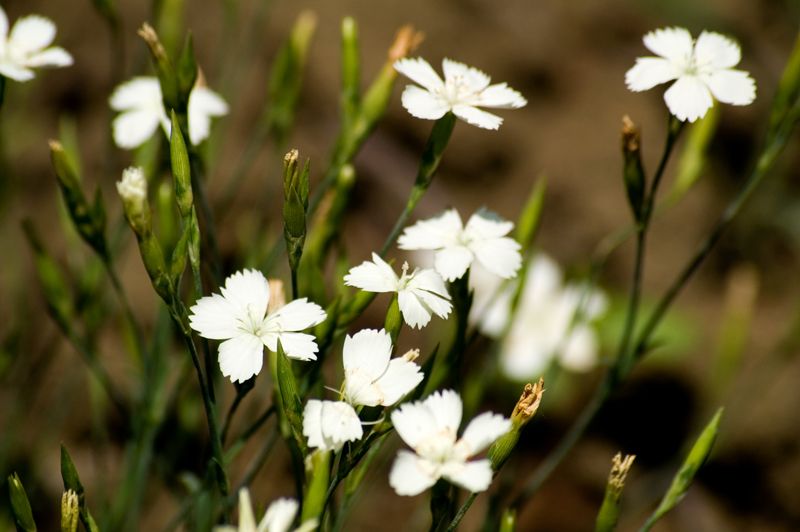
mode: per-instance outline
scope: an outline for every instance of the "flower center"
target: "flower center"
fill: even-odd
[[[444,428],[421,442],[416,449],[419,455],[433,462],[445,463],[451,459],[453,454],[456,434],[452,429]]]
[[[473,89],[472,89],[466,79],[461,75],[456,75],[447,79],[443,88],[438,91],[440,96],[452,105],[461,104],[468,104],[476,98],[479,94]]]

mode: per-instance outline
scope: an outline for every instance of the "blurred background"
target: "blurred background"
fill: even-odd
[[[106,282],[87,248],[68,227],[50,163],[47,139],[75,130],[80,147],[85,189],[100,188],[112,221],[122,212],[113,184],[132,157],[112,146],[108,97],[117,84],[135,75],[153,75],[146,49],[134,32],[144,21],[153,21],[168,46],[180,46],[183,24],[193,32],[197,58],[209,85],[230,103],[231,114],[217,121],[208,148],[211,204],[231,200],[225,214],[218,213],[220,247],[230,274],[280,235],[280,161],[284,147],[295,147],[311,159],[315,179],[324,169],[339,126],[339,34],[342,17],[353,16],[359,25],[364,85],[379,71],[397,28],[409,22],[426,35],[417,52],[436,66],[445,56],[474,66],[520,91],[530,103],[519,111],[501,113],[506,123],[495,133],[458,123],[437,176],[416,214],[425,218],[453,205],[465,216],[483,205],[514,220],[536,180],[546,175],[547,193],[537,245],[580,279],[604,237],[630,222],[621,176],[620,125],[626,113],[642,128],[645,166],[652,170],[660,155],[667,120],[660,89],[636,94],[625,89],[624,73],[645,50],[640,38],[651,29],[674,25],[735,35],[742,47],[742,64],[758,83],[758,96],[753,106],[723,108],[702,176],[688,194],[654,222],[646,263],[645,303],[655,300],[679,271],[750,171],[765,129],[771,98],[798,29],[800,3],[788,0],[639,1],[409,0],[405,2],[219,0],[200,2],[119,0],[119,41],[89,0],[3,0],[10,21],[33,12],[49,17],[58,25],[57,43],[74,54],[74,67],[44,72],[26,84],[8,83],[0,123],[0,474],[20,473],[43,531],[56,528],[61,485],[58,467],[60,441],[68,445],[97,514],[119,480],[126,424],[109,406],[75,350],[50,319],[34,275],[20,221],[30,218],[49,252],[70,272],[81,316],[94,325],[96,347],[115,382],[125,391],[135,377],[112,294],[100,302],[80,301],[81,294]],[[714,454],[682,504],[658,525],[657,530],[800,530],[800,282],[800,151],[794,141],[773,172],[678,301],[660,336],[663,346],[638,369],[601,412],[585,438],[519,516],[519,530],[588,530],[601,503],[611,458],[617,450],[638,455],[626,487],[620,531],[637,529],[662,495],[688,446],[720,404],[727,408]],[[431,123],[411,118],[399,102],[400,79],[387,114],[354,162],[359,179],[346,224],[345,240],[351,262],[359,262],[380,245],[404,205]],[[178,510],[183,472],[201,476],[206,427],[193,379],[177,409],[156,438],[156,462],[142,508],[141,530],[160,530]],[[301,10],[312,10],[318,17],[294,127],[285,146],[265,142],[234,189],[230,182],[257,128],[274,56]],[[602,371],[560,378],[546,393],[543,405],[509,467],[512,483],[525,477],[555,444],[588,399]],[[426,527],[428,499],[395,497],[386,479],[392,453],[387,453],[353,510],[347,530],[399,530],[404,522],[414,529]],[[129,234],[117,267],[146,333],[157,335],[158,303]],[[612,254],[599,280],[612,299],[612,314],[601,327],[605,355],[612,354],[622,321],[614,316],[631,278],[632,242]],[[288,462],[279,448],[253,480],[254,501],[291,494]],[[498,382],[484,407],[507,412],[520,391],[520,384]],[[269,403],[266,377],[242,407],[242,427]],[[234,478],[258,458],[259,441],[252,442],[232,467]],[[487,497],[480,497],[462,529],[477,530]],[[218,388],[223,405],[232,401],[233,388],[223,381]],[[171,364],[180,372],[184,353],[175,348]],[[163,9],[179,11],[185,19],[153,15]],[[670,186],[676,167],[668,166],[664,191]],[[0,528],[12,526],[8,515],[0,513]]]

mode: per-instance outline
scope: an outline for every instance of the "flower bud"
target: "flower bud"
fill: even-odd
[[[175,196],[181,216],[185,219],[190,216],[193,206],[193,196],[191,178],[191,171],[189,155],[177,114],[173,111],[171,115],[170,153],[171,165],[175,189]]]
[[[167,110],[180,110],[183,108],[180,104],[178,85],[175,72],[171,61],[155,30],[148,23],[144,23],[137,33],[145,42],[149,48],[154,63],[161,87],[164,104]]]
[[[14,473],[8,477],[9,496],[11,504],[11,508],[17,530],[28,532],[36,532],[37,528],[33,518],[30,504],[23,486],[17,474]]]
[[[635,221],[640,222],[643,216],[645,185],[645,176],[640,153],[640,131],[626,114],[622,121],[622,148],[624,160],[623,176],[629,203],[633,213]]]
[[[150,209],[147,197],[147,182],[142,169],[138,167],[128,167],[123,172],[122,179],[116,183],[118,193],[122,199],[126,217],[137,236],[151,231],[151,220]]]
[[[79,498],[76,492],[72,490],[63,491],[61,502],[61,532],[76,532],[79,519]]]
[[[620,508],[620,500],[626,477],[635,459],[635,455],[627,455],[623,458],[621,453],[617,453],[612,460],[612,466],[606,487],[604,499],[596,520],[595,532],[612,532],[615,528],[618,520]]]
[[[297,270],[301,258],[306,235],[306,215],[308,207],[309,187],[309,165],[308,160],[301,171],[298,165],[299,154],[297,150],[292,150],[284,157],[284,172],[283,176],[284,188],[284,205],[283,209],[284,227],[284,234],[290,266],[293,271]]]

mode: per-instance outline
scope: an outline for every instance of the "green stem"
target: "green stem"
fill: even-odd
[[[470,493],[466,500],[465,500],[452,520],[446,530],[446,532],[454,532],[457,528],[460,522],[463,518],[474,502],[478,495],[477,493]]]

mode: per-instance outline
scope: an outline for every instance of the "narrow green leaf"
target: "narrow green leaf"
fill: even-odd
[[[176,71],[178,85],[181,101],[188,103],[190,94],[194,87],[198,76],[198,67],[195,58],[192,33],[189,31],[186,36],[182,51],[177,64]]]
[[[306,443],[303,435],[302,422],[302,404],[298,394],[296,380],[292,369],[290,360],[286,355],[279,340],[277,354],[277,384],[282,400],[284,412],[298,446],[305,456],[306,450]]]
[[[536,181],[522,210],[518,219],[515,233],[516,239],[522,246],[522,254],[525,255],[531,248],[539,226],[544,203],[544,199],[546,190],[546,178],[542,175]]]

